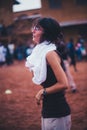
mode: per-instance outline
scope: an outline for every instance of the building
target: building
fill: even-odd
[[[12,5],[15,0],[1,0],[0,9],[0,20],[3,20],[6,26],[7,26],[15,24],[16,28],[14,33],[21,36],[21,35],[26,37],[29,36],[31,37],[31,33],[30,31],[32,20],[38,17],[42,16],[53,17],[57,20],[58,20],[61,26],[65,37],[65,41],[67,42],[71,36],[72,37],[76,40],[74,41],[76,41],[78,37],[78,35],[82,35],[86,42],[87,40],[87,0],[41,0],[41,2],[42,8],[37,9],[33,10],[29,10],[20,12],[13,13],[12,9]],[[28,29],[27,27],[28,25]]]

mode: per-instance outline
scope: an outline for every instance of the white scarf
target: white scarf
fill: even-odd
[[[33,71],[34,76],[33,76],[32,80],[35,84],[39,85],[46,80],[47,74],[47,69],[46,58],[46,54],[50,51],[56,50],[56,48],[55,44],[51,43],[50,44],[46,41],[45,41],[40,44],[36,45],[31,54],[31,55],[26,58],[26,62],[25,66],[29,68],[30,71]]]

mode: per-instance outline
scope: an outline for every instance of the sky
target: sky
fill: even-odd
[[[13,12],[17,12],[29,10],[37,9],[41,8],[41,0],[15,0],[17,1],[21,4],[13,5]]]

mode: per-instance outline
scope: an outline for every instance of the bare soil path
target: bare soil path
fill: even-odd
[[[31,75],[25,66],[25,61],[24,61],[20,63],[16,61],[13,65],[9,66],[5,66],[0,68],[0,130],[40,130],[40,122],[41,114],[40,116],[41,110],[41,106],[37,106],[36,102],[35,101],[35,95],[40,88],[37,88],[33,87],[33,85],[31,81]],[[87,62],[86,61],[82,62],[77,63],[78,70],[76,73],[71,65],[70,70],[73,75],[78,88],[78,92],[73,94],[74,93],[71,93],[70,89],[66,91],[66,97],[71,108],[72,114],[72,129],[70,130],[87,130]],[[5,94],[5,91],[9,89],[13,93],[9,94]]]

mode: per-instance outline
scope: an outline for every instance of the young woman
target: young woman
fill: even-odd
[[[46,18],[40,18],[35,21],[33,25],[32,31],[34,44],[36,45],[32,52],[30,56],[27,57],[26,65],[32,73],[32,80],[35,86],[36,85],[41,85],[42,87],[42,89],[37,92],[36,96],[36,100],[37,104],[40,104],[40,101],[42,101],[42,130],[70,130],[71,126],[71,115],[70,108],[65,98],[65,91],[68,87],[68,83],[64,69],[64,65],[61,57],[59,52],[57,52],[57,48],[61,43],[62,38],[62,34],[61,29],[58,22],[54,19],[52,18],[48,18],[44,17]]]

